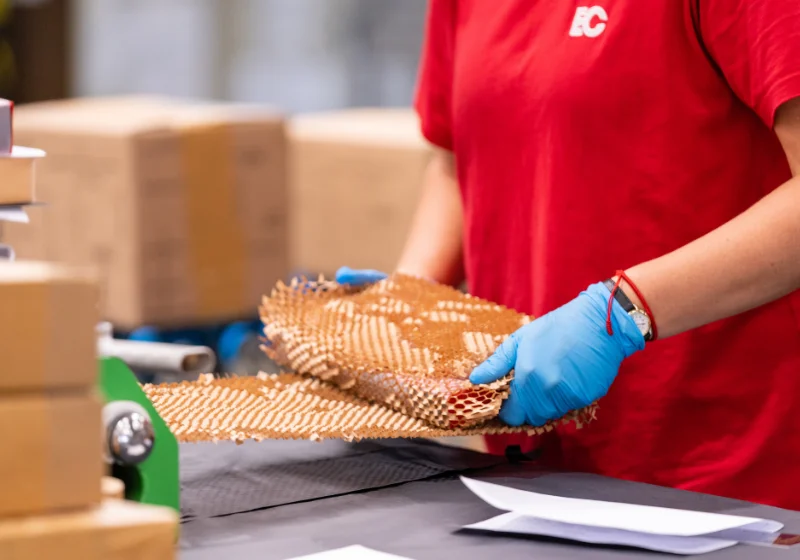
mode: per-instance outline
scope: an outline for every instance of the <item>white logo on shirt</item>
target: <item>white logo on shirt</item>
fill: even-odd
[[[578,7],[575,14],[569,34],[572,37],[584,37],[595,38],[602,34],[606,28],[606,23],[608,20],[608,15],[604,8],[600,6],[584,7]]]

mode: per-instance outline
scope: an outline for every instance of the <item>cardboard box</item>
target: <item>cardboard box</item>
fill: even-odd
[[[92,392],[72,395],[22,395],[0,396],[0,448],[3,452],[0,465],[0,517],[31,515],[96,505],[101,499],[101,479],[104,473],[101,409],[100,401]]]
[[[417,205],[424,172],[432,152],[420,133],[417,117],[410,109],[355,109],[328,113],[303,115],[293,119],[289,127],[290,227],[290,253],[293,270],[306,273],[332,275],[341,265],[390,271],[397,265]]]
[[[285,135],[282,117],[268,110],[220,104],[203,104],[148,97],[65,100],[17,107],[14,132],[20,141],[47,151],[38,168],[37,187],[44,207],[30,208],[31,224],[6,224],[4,237],[20,257],[99,266],[101,276],[101,316],[123,329],[144,325],[183,326],[254,316],[263,291],[288,274],[286,235]]]
[[[40,150],[19,146],[15,146],[12,152],[0,154],[0,176],[2,180],[0,184],[0,205],[24,205],[36,202],[35,174],[37,162],[45,154]]]
[[[0,557],[4,560],[171,560],[176,557],[177,514],[170,509],[117,500],[108,500],[98,507],[84,511],[37,516],[15,519],[0,519]]]
[[[12,392],[60,389],[91,388],[97,384],[98,371],[96,326],[99,320],[97,279],[91,270],[37,262],[0,262],[0,354],[2,361],[0,368],[0,396]]]

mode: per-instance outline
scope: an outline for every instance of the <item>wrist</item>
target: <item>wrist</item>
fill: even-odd
[[[631,302],[639,309],[643,309],[643,305],[642,301],[638,295],[634,289],[633,291],[631,284],[624,278],[620,279],[619,275],[615,275],[611,279],[615,284],[618,283],[619,289],[621,289]]]
[[[613,296],[612,287],[606,281],[592,284],[582,295],[588,296],[595,311],[599,313],[603,324],[597,325],[602,330],[598,333],[605,342],[618,348],[624,359],[645,348],[645,340],[634,321]]]
[[[611,293],[611,299],[609,303],[611,309],[612,302],[618,304],[620,308],[634,323],[646,342],[655,340],[658,336],[655,318],[637,280],[625,271],[616,271],[618,272],[604,283]]]

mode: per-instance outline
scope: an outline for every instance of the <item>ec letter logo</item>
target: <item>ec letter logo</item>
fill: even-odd
[[[606,23],[608,20],[608,15],[604,8],[600,6],[593,6],[591,7],[578,7],[575,15],[572,24],[569,34],[572,37],[585,37],[594,38],[602,34],[606,28]]]

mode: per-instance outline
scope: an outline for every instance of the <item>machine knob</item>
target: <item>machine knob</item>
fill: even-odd
[[[148,416],[137,410],[128,410],[117,416],[108,424],[108,448],[114,462],[121,465],[130,466],[141,463],[149,457],[154,445],[154,431],[152,423]]]

